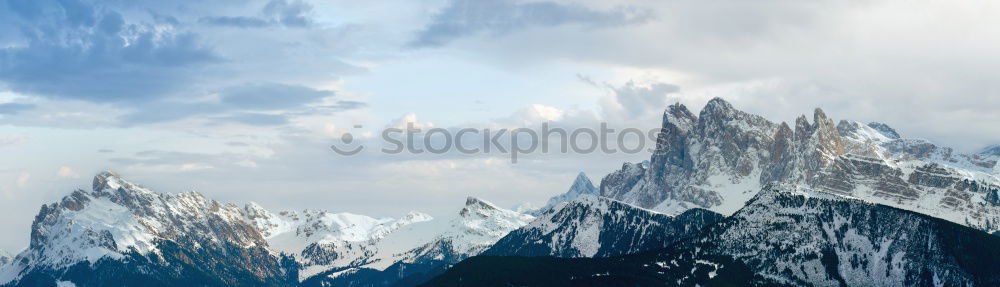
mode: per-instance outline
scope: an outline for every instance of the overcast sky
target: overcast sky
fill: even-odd
[[[362,141],[376,139],[382,129],[415,120],[420,127],[517,127],[552,122],[565,127],[586,126],[603,121],[618,127],[657,128],[664,107],[678,101],[697,111],[712,97],[726,98],[738,108],[784,122],[821,106],[831,118],[887,122],[906,137],[923,138],[969,152],[1000,141],[1000,2],[992,1],[605,1],[402,0],[394,1],[159,1],[7,0],[0,2],[0,211],[0,248],[16,252],[27,245],[31,221],[41,205],[56,201],[76,188],[89,188],[94,173],[109,169],[156,190],[167,192],[196,190],[228,203],[254,201],[274,210],[316,208],[380,216],[399,216],[412,209],[440,215],[458,210],[468,194],[510,207],[525,202],[541,203],[550,196],[565,191],[578,172],[586,171],[595,182],[625,161],[641,161],[648,154],[530,155],[513,165],[503,156],[417,155],[393,157],[371,153],[342,158],[326,148],[349,132]]]

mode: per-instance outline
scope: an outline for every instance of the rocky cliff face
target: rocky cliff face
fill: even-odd
[[[988,199],[999,187],[996,158],[983,155],[966,155],[925,141],[904,139],[888,125],[877,123],[867,125],[846,121],[836,124],[820,109],[815,110],[811,121],[804,116],[798,118],[792,127],[785,123],[776,124],[761,117],[737,110],[722,99],[712,99],[696,117],[682,105],[673,105],[667,109],[655,152],[647,163],[624,165],[622,169],[606,176],[600,184],[600,195],[670,214],[677,214],[691,208],[705,208],[727,215],[736,211],[762,187],[773,182],[802,185],[823,192],[858,198],[927,214],[988,231],[1000,229],[1000,208]]]
[[[604,257],[631,254],[653,249],[663,248],[688,237],[695,236],[704,228],[722,220],[722,215],[702,209],[691,209],[677,216],[670,216],[642,209],[617,201],[606,198],[593,196],[584,196],[575,200],[561,204],[543,214],[526,226],[513,231],[501,239],[482,255],[491,256],[546,256],[569,257]]]

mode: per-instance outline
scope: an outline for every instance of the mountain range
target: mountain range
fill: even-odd
[[[177,286],[418,286],[694,286],[771,285],[805,286],[1000,286],[1000,238],[989,233],[1000,233],[1000,172],[996,146],[969,155],[919,139],[907,139],[885,123],[834,122],[820,108],[788,125],[738,110],[722,99],[713,99],[696,115],[679,103],[666,109],[655,149],[648,161],[627,164],[602,178],[597,186],[581,172],[564,193],[554,196],[542,208],[509,210],[471,196],[447,218],[439,219],[414,211],[395,219],[315,210],[273,212],[255,203],[240,205],[221,203],[194,192],[172,194],[153,191],[108,171],[94,177],[91,190],[75,190],[60,201],[42,206],[32,225],[30,246],[13,256],[0,251],[0,286]]]

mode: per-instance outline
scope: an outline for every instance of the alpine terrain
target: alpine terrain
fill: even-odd
[[[216,202],[196,192],[160,193],[127,181],[111,171],[96,175],[89,190],[75,190],[58,202],[42,205],[32,225],[29,246],[15,255],[0,252],[0,286],[477,286],[1000,286],[1000,229],[1000,148],[992,146],[970,155],[920,139],[908,139],[887,124],[832,120],[820,108],[788,125],[738,110],[722,99],[712,99],[697,115],[678,103],[666,108],[656,147],[648,162],[627,163],[603,178],[597,186],[581,172],[566,191],[549,199],[542,208],[509,210],[478,198],[455,199],[456,210],[440,219],[415,211],[393,219],[319,210],[271,211],[255,203],[240,205]]]

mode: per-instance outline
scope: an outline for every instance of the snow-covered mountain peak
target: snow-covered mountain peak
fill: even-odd
[[[1000,145],[991,145],[984,148],[978,153],[979,155],[988,156],[993,156],[1000,157]]]
[[[818,107],[814,109],[814,123],[820,123],[830,121],[826,114],[825,113],[821,108]]]
[[[103,171],[94,177],[92,185],[92,190],[96,192],[105,191],[116,191],[120,190],[133,193],[153,194],[152,191],[140,185],[128,181],[112,171]]]
[[[452,221],[469,229],[479,232],[488,232],[489,225],[518,225],[522,225],[521,221],[528,221],[534,217],[499,207],[489,202],[473,197],[468,197],[465,206],[459,211],[458,216],[452,219]]]
[[[730,103],[719,97],[715,97],[708,102],[702,110],[699,117],[704,116],[709,116],[721,114],[730,114],[736,111]]]
[[[570,191],[586,191],[594,189],[594,185],[588,176],[584,172],[580,172],[574,180],[573,184],[570,189]]]
[[[679,103],[674,104],[669,106],[664,113],[663,123],[663,127],[666,128],[672,127],[678,130],[678,132],[686,133],[693,129],[698,119],[693,113],[689,111],[687,107]]]
[[[570,201],[585,195],[599,195],[600,193],[599,189],[595,187],[589,177],[587,177],[585,173],[580,172],[577,176],[568,190],[564,193],[551,197],[545,206],[539,209],[530,212],[531,214],[536,215],[543,213],[547,211],[560,203]]]
[[[13,255],[2,249],[0,249],[0,269],[3,269],[2,265],[3,266],[10,262],[12,260],[13,256]]]
[[[888,125],[884,123],[878,122],[871,122],[866,125],[879,132],[885,136],[890,139],[900,139],[901,137],[899,133],[894,129]]]
[[[473,197],[469,197],[464,208],[459,211],[458,215],[449,221],[451,226],[444,231],[439,237],[439,241],[447,241],[456,253],[471,255],[477,254],[511,231],[527,224],[535,217],[499,207],[488,202]]]
[[[465,205],[465,209],[463,209],[463,214],[465,210],[479,210],[483,209],[488,210],[494,210],[500,208],[493,204],[475,197],[469,196],[466,200]]]
[[[230,246],[241,248],[255,248],[267,246],[259,232],[244,222],[239,208],[234,205],[225,205],[193,192],[174,194],[156,193],[137,184],[132,183],[111,172],[102,172],[94,178],[94,191],[76,190],[57,203],[42,206],[32,225],[30,246],[25,256],[31,259],[27,266],[21,266],[28,269],[52,269],[57,270],[85,261],[92,263],[104,258],[118,259],[138,255],[161,254],[160,245],[166,242],[202,248]]]
[[[878,144],[887,142],[896,139],[887,135],[886,132],[876,129],[870,124],[867,125],[857,121],[841,120],[837,126],[838,130],[841,135],[857,142]]]
[[[559,212],[571,206],[583,206],[589,208],[598,210],[598,215],[604,211],[607,211],[609,203],[616,202],[615,200],[597,195],[585,194],[571,200],[559,203],[550,210],[546,211],[545,214]],[[630,206],[629,207],[638,208],[640,207]]]

